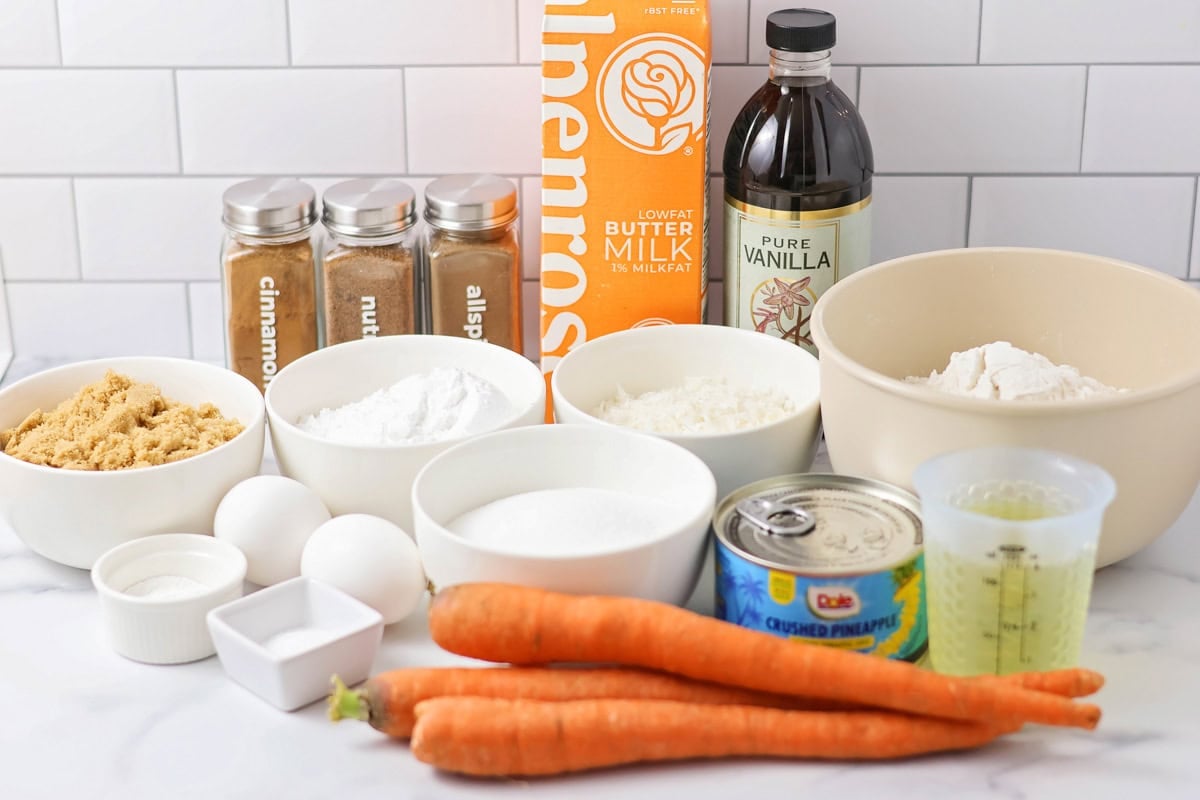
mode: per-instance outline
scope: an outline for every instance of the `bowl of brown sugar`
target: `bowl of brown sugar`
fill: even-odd
[[[172,532],[211,533],[217,503],[234,484],[257,473],[261,465],[265,427],[263,397],[252,383],[229,370],[185,359],[150,357],[121,357],[80,362],[41,372],[0,390],[0,526],[10,527],[22,541],[41,556],[73,567],[90,568],[101,554],[121,543],[144,536]]]

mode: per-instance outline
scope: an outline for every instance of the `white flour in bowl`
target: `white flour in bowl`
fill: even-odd
[[[406,445],[446,440],[493,430],[510,417],[514,410],[510,401],[494,384],[469,372],[456,368],[437,368],[429,372],[409,376],[360,400],[332,409],[327,408],[299,420],[298,425],[302,430],[324,439],[346,444],[367,444]]]
[[[1079,370],[1069,365],[1057,365],[1041,354],[1027,352],[1004,341],[997,341],[965,351],[953,353],[945,369],[940,372],[935,371],[928,377],[908,376],[906,382],[922,384],[946,393],[961,396],[1008,400],[1073,400],[1115,394],[1125,390],[1112,387],[1080,374]]]

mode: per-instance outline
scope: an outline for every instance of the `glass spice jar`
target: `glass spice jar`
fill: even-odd
[[[238,183],[227,190],[223,195],[225,235],[221,255],[227,366],[255,383],[263,391],[279,371],[296,359],[317,349],[320,343],[320,322],[317,304],[317,261],[312,231],[316,221],[315,192],[309,185],[294,179],[261,178]]]
[[[407,184],[395,179],[356,179],[339,183],[326,190],[323,199],[323,223],[327,233],[322,259],[324,324],[327,344],[336,344],[357,339],[416,332],[415,303],[416,210],[414,192]]]
[[[430,332],[487,341],[522,353],[521,262],[518,229],[517,189],[511,181],[494,175],[468,174],[438,178],[425,189],[425,278],[428,284]]]

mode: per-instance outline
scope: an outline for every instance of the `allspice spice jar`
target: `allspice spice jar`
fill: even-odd
[[[493,175],[467,174],[443,177],[430,183],[425,190],[425,246],[431,333],[488,341],[522,353],[521,270],[516,186],[509,180]]]
[[[227,231],[221,253],[227,365],[265,390],[278,371],[296,359],[319,348],[320,335],[317,299],[317,259],[311,231],[316,223],[315,193],[309,185],[294,179],[261,178],[238,183],[225,191],[223,222]]]
[[[416,332],[415,313],[415,194],[407,184],[395,179],[356,179],[339,183],[326,190],[323,199],[323,224],[328,234],[322,259],[324,320],[327,344],[336,344],[357,339]]]

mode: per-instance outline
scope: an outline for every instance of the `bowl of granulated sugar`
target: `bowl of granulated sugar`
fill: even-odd
[[[419,474],[413,487],[415,533],[427,576],[436,588],[468,582],[505,582],[577,594],[631,596],[682,605],[694,591],[706,553],[707,534],[716,499],[716,481],[703,461],[685,448],[657,437],[616,427],[558,424],[505,430],[460,443],[433,458]]]
[[[300,358],[279,372],[266,389],[266,403],[270,434],[280,471],[315,490],[332,514],[365,513],[383,517],[412,533],[411,487],[416,474],[433,456],[466,439],[507,428],[543,422],[546,388],[540,370],[522,355],[495,345],[457,337],[426,335],[401,335],[358,340],[322,349]]]

